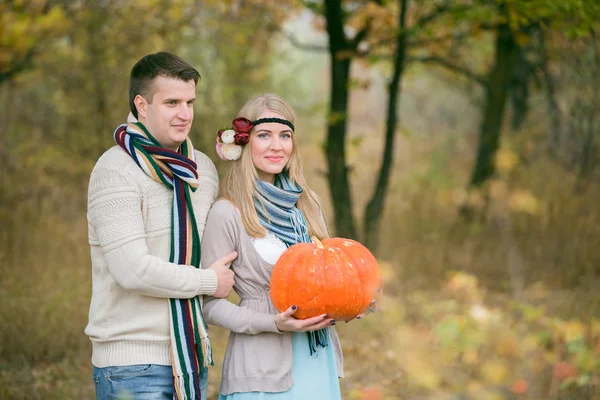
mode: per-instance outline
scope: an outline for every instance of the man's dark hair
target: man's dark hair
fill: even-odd
[[[130,109],[134,116],[138,119],[138,113],[135,105],[134,100],[137,95],[142,95],[150,104],[152,101],[153,94],[152,81],[158,76],[180,79],[186,82],[192,80],[197,84],[200,77],[199,72],[181,58],[173,54],[166,52],[157,52],[157,53],[146,55],[135,64],[130,73],[129,94],[129,99]]]

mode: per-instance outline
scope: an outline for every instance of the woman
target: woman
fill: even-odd
[[[304,320],[293,319],[296,305],[279,314],[269,299],[269,282],[273,266],[286,248],[295,243],[309,241],[312,235],[322,239],[328,236],[323,214],[317,197],[308,187],[302,172],[301,161],[295,141],[294,112],[283,100],[273,95],[265,95],[249,101],[243,106],[233,124],[233,129],[219,131],[217,139],[217,152],[222,159],[233,161],[222,185],[223,199],[216,202],[209,213],[202,241],[202,267],[208,267],[216,259],[234,250],[239,254],[231,267],[235,273],[235,289],[241,299],[240,305],[234,305],[225,299],[205,298],[203,312],[208,323],[226,328],[231,331],[224,360],[220,399],[235,400],[278,399],[311,399],[332,400],[341,398],[338,378],[343,376],[341,347],[334,326],[335,320],[323,315]]]

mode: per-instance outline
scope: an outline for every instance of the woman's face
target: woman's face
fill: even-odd
[[[281,173],[289,160],[294,146],[292,138],[293,132],[289,126],[275,122],[269,123],[262,123],[253,128],[251,133],[249,142],[251,155],[253,163],[258,173],[259,179],[273,184],[275,175]],[[268,118],[276,118],[285,119],[282,115],[266,109],[257,119]]]

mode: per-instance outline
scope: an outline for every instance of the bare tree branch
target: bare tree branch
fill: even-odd
[[[23,59],[15,63],[6,70],[7,71],[0,72],[0,84],[9,79],[16,74],[25,70],[31,67],[31,62],[35,53],[33,48],[28,51],[28,52]]]
[[[413,47],[426,46],[432,44],[438,44],[446,41],[453,40],[455,44],[471,36],[473,32],[469,31],[464,31],[466,32],[453,33],[442,36],[437,36],[437,37],[409,40],[408,39],[406,43],[407,47]],[[374,43],[370,43],[370,47],[375,48],[382,46],[390,45],[394,44],[396,39],[392,36],[388,37],[390,38],[386,38]],[[363,56],[368,54],[364,52],[358,53]]]
[[[289,32],[283,32],[285,37],[289,40],[291,44],[300,49],[304,50],[320,52],[325,52],[329,51],[329,46],[323,46],[311,43],[303,43],[299,41],[297,37],[293,34]]]
[[[487,31],[497,31],[500,24],[498,23],[481,23],[477,26],[482,30]]]
[[[371,29],[372,20],[370,17],[363,28],[351,39],[345,38],[348,47],[348,51],[354,53],[358,56],[364,56],[368,55],[368,52],[357,52],[358,47],[360,44],[366,37]],[[296,36],[289,32],[284,32],[284,36],[296,47],[304,50],[321,52],[324,51],[329,51],[329,47],[313,44],[300,42]],[[372,2],[383,6],[383,0],[375,0]],[[304,2],[305,6],[306,2]]]
[[[407,42],[407,45],[411,47],[424,46],[432,44],[436,44],[450,40],[459,41],[464,40],[472,35],[472,31],[464,31],[466,32],[452,33],[446,35],[428,38],[417,39],[413,40]]]
[[[369,18],[366,22],[365,26],[361,29],[351,41],[350,44],[351,49],[356,50],[361,42],[365,39],[367,35],[371,28],[372,20],[372,18]],[[374,3],[381,6],[383,4],[382,0],[376,0],[372,2]]]
[[[413,28],[420,28],[433,21],[447,12],[460,12],[469,10],[473,6],[467,5],[462,5],[454,7],[449,7],[447,2],[443,5],[438,6],[428,14],[427,14],[420,18],[413,24]]]
[[[485,87],[488,86],[487,80],[483,77],[463,66],[457,65],[448,60],[441,57],[435,56],[424,56],[420,57],[411,57],[407,60],[410,62],[415,62],[430,63],[437,64],[464,76],[476,82]]]
[[[366,24],[356,35],[352,40],[350,43],[350,47],[355,50],[357,49],[359,45],[365,38],[370,30],[372,21],[369,19]]]

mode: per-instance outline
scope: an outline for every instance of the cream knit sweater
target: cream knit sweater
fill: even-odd
[[[172,203],[173,193],[171,189],[147,176],[127,153],[116,145],[104,153],[96,164],[91,174],[88,191],[88,222],[92,269],[92,295],[89,313],[89,322],[85,330],[93,345],[92,363],[97,367],[143,364],[171,365],[170,328],[168,298],[190,298],[197,295],[214,294],[217,287],[217,277],[213,271],[170,263]],[[205,155],[196,151],[199,179],[199,187],[191,196],[200,236],[203,232],[208,212],[218,193],[218,178],[214,163]]]

